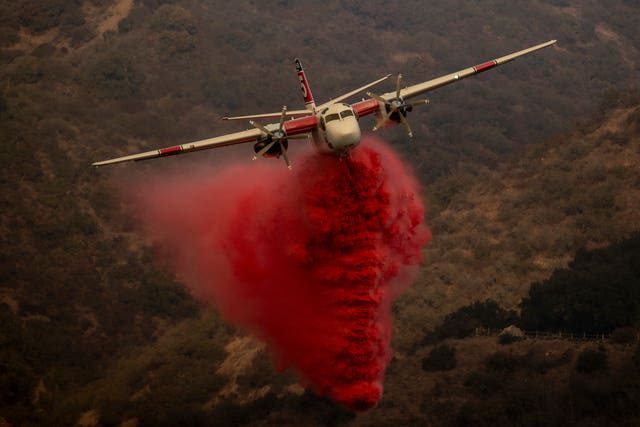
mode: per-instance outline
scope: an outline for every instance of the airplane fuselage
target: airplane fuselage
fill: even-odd
[[[318,112],[318,118],[320,130],[316,135],[311,134],[314,145],[319,152],[329,154],[346,155],[360,143],[361,135],[360,127],[354,111],[352,107],[346,104],[338,103],[330,106]]]

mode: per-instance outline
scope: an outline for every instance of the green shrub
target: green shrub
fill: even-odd
[[[153,31],[172,31],[177,32],[184,31],[192,35],[196,33],[197,29],[192,14],[187,10],[179,6],[166,4],[159,7],[151,18],[150,21],[150,26]]]
[[[110,52],[100,57],[87,67],[84,74],[84,79],[88,86],[96,89],[99,95],[104,98],[115,99],[126,98],[135,94],[139,91],[141,85],[144,80],[144,76],[138,72],[131,59],[123,53],[117,52]]]
[[[446,371],[454,369],[456,367],[457,363],[455,355],[455,348],[445,344],[443,344],[431,350],[430,354],[422,360],[422,368],[426,371]]]

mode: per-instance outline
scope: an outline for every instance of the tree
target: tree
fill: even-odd
[[[462,307],[455,312],[448,314],[441,325],[425,337],[422,343],[433,343],[448,338],[464,338],[473,334],[475,329],[479,327],[501,329],[515,322],[517,317],[513,310],[506,310],[502,308],[493,300],[488,299],[483,302],[475,302],[470,305]]]
[[[125,98],[137,94],[144,79],[143,75],[139,72],[129,56],[121,52],[115,51],[108,52],[93,62],[85,72],[85,80],[88,86],[95,88],[99,95],[104,98],[117,99]]]
[[[557,270],[546,281],[532,284],[527,297],[522,300],[520,324],[526,329],[545,330],[563,330],[578,333],[608,333],[618,327],[631,326],[640,319],[640,236],[636,235],[621,242],[606,248],[590,251],[579,251],[567,269]]]

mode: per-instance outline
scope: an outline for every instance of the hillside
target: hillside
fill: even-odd
[[[559,39],[557,48],[430,94],[431,104],[410,115],[418,143],[400,148],[415,160],[416,173],[427,180],[449,173],[465,162],[494,165],[523,144],[534,142],[570,127],[573,120],[590,111],[608,90],[623,88],[639,80],[640,66],[636,49],[640,38],[637,28],[638,10],[622,0],[578,2],[530,1],[525,9],[500,0],[479,5],[461,0],[435,2],[425,9],[420,2],[381,6],[373,2],[314,4],[273,3],[260,6],[248,2],[210,6],[196,2],[55,0],[46,6],[30,0],[20,0],[21,7],[4,6],[0,31],[4,34],[2,51],[5,104],[21,103],[25,114],[38,111],[63,123],[72,122],[79,138],[71,138],[66,149],[73,147],[78,160],[92,161],[106,156],[189,141],[238,128],[218,122],[219,116],[279,110],[282,105],[302,105],[291,58],[302,57],[315,97],[323,101],[390,72],[402,72],[408,84],[445,74],[552,38]],[[25,85],[38,93],[63,95],[30,97],[14,89]],[[384,136],[398,143],[406,139],[399,129],[387,131]],[[93,150],[85,152],[89,135]]]
[[[560,417],[573,426],[590,414],[597,399],[600,423],[618,420],[630,423],[634,413],[633,381],[640,373],[635,341],[598,347],[598,343],[530,339],[503,346],[496,337],[478,337],[444,342],[455,350],[456,367],[452,370],[423,370],[423,361],[437,345],[416,345],[446,314],[467,303],[488,298],[496,299],[505,306],[516,308],[532,282],[549,277],[554,270],[566,266],[579,248],[603,248],[638,230],[637,208],[640,204],[640,183],[637,166],[640,149],[640,99],[636,96],[623,97],[576,130],[533,147],[496,171],[487,171],[466,181],[464,175],[456,178],[466,183],[433,218],[435,236],[425,253],[427,259],[421,279],[395,304],[394,358],[387,372],[385,394],[378,408],[363,414],[350,413],[300,389],[291,373],[277,374],[267,361],[265,348],[249,338],[231,335],[214,315],[187,321],[166,333],[154,344],[136,349],[107,370],[107,374],[72,396],[78,412],[109,414],[117,407],[117,414],[159,420],[188,419],[205,426],[212,418],[224,425],[295,425],[301,423],[312,425],[381,425],[414,423],[452,426],[470,419],[477,425],[516,422],[527,424],[550,417]],[[204,362],[210,374],[194,384],[182,382],[200,372]],[[585,200],[585,195],[598,194],[606,189],[609,206],[599,199]],[[605,368],[590,360],[592,356],[604,358]],[[554,238],[538,239],[531,237],[543,232]],[[563,405],[573,405],[574,412],[563,413]],[[157,413],[157,405],[175,411]],[[548,186],[552,178],[564,187]],[[182,380],[161,381],[173,375]],[[454,176],[439,185],[451,185]],[[473,249],[480,242],[484,250]],[[509,215],[499,214],[507,208]]]
[[[530,1],[525,8],[500,0],[478,4],[461,0],[389,4],[374,2],[272,2],[268,4],[146,0],[60,0],[48,1],[0,2],[0,239],[0,425],[174,425],[185,418],[190,425],[237,424],[386,425],[396,423],[450,423],[459,419],[442,417],[449,407],[475,417],[486,396],[463,385],[469,373],[482,371],[497,347],[495,338],[475,338],[454,343],[460,369],[447,373],[425,373],[420,364],[433,347],[410,352],[449,313],[476,300],[494,299],[507,308],[516,308],[532,282],[550,277],[554,270],[566,266],[580,248],[602,248],[638,230],[639,97],[627,88],[640,78],[638,8],[628,1]],[[251,113],[301,105],[292,57],[302,57],[316,98],[324,100],[390,72],[402,71],[409,83],[431,78],[551,38],[560,39],[557,48],[432,93],[430,106],[409,116],[416,137],[409,143],[400,128],[382,131],[423,183],[434,238],[424,251],[425,261],[419,281],[394,305],[394,357],[387,372],[385,396],[378,409],[362,414],[351,413],[302,389],[291,372],[276,373],[263,345],[225,324],[220,317],[193,299],[155,256],[153,244],[144,236],[119,192],[131,176],[192,168],[194,160],[220,165],[251,154],[241,147],[97,171],[87,167],[92,161],[242,129],[219,121],[223,115]],[[518,364],[501,393],[513,393],[518,378],[532,378],[538,391],[572,376],[582,344],[524,342],[512,345],[516,356],[569,350],[554,378],[537,377]],[[613,378],[629,367],[632,349],[606,345]],[[579,377],[576,381],[592,391],[600,383]]]
[[[640,198],[638,175],[639,153],[638,121],[640,114],[637,94],[630,93],[572,132],[560,135],[532,148],[497,170],[466,171],[442,180],[428,189],[432,208],[430,222],[435,236],[426,249],[422,279],[408,291],[405,302],[411,309],[399,309],[399,330],[405,331],[411,325],[431,323],[433,318],[428,314],[422,322],[415,322],[416,317],[431,313],[436,317],[473,301],[490,298],[509,308],[515,308],[531,283],[546,278],[556,269],[566,266],[578,249],[601,247],[615,242],[638,230]]]

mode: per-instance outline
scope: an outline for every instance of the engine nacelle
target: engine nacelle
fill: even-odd
[[[269,144],[274,140],[271,135],[258,139],[253,148],[255,153],[257,154]],[[281,145],[279,143],[275,143],[267,152],[262,155],[266,158],[280,157],[283,153]],[[282,139],[281,142],[285,150],[289,149],[288,148],[288,139]]]
[[[403,105],[402,101],[393,100],[386,104],[380,103],[380,109],[375,115],[378,121],[382,120],[385,117],[393,110],[391,114],[384,123],[379,123],[376,127],[381,128],[392,127],[402,123],[402,119],[400,117],[400,113],[406,119],[408,113],[412,111],[413,107],[412,105]]]
[[[401,123],[400,113],[401,114],[406,118],[407,117],[407,113],[412,111],[412,106],[401,106],[394,111],[389,118],[389,119],[397,124]],[[385,105],[385,109],[388,114],[391,110],[391,107],[389,105]]]

